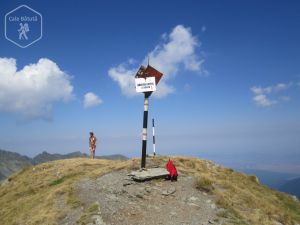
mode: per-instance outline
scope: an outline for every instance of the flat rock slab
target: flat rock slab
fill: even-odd
[[[150,169],[146,169],[137,171],[133,171],[127,176],[130,176],[134,181],[138,181],[140,182],[155,179],[164,178],[169,175],[169,172],[164,168],[148,168]]]

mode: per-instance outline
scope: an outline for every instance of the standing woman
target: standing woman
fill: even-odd
[[[90,132],[89,145],[90,151],[90,155],[91,159],[94,159],[95,155],[95,151],[96,147],[97,138],[95,137],[93,132]]]

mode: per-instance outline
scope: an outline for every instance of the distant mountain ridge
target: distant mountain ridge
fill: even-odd
[[[88,157],[88,155],[80,152],[79,151],[66,154],[59,154],[57,153],[51,154],[45,151],[43,151],[43,152],[39,154],[33,158],[32,159],[32,164],[36,165],[41,163],[45,163],[45,162],[57,160],[64,159],[73,158],[84,157],[84,158]]]
[[[267,171],[263,170],[247,169],[241,170],[241,171],[247,174],[255,174],[258,178],[262,184],[267,185],[267,186],[276,190],[288,193],[295,196],[299,199],[300,199],[300,176],[296,174],[283,173]]]
[[[247,174],[253,174],[257,176],[262,183],[274,189],[279,190],[280,190],[281,185],[282,186],[290,180],[294,179],[295,178],[300,177],[300,175],[289,173],[284,173],[268,171],[264,170],[252,169],[243,169],[241,171]]]
[[[56,154],[58,153],[51,154],[45,151],[35,156],[32,160],[32,164],[34,164],[34,165],[50,161],[58,160],[62,159],[77,158],[88,158],[89,156],[88,154],[82,153],[79,151],[74,152],[66,154]],[[100,159],[119,160],[125,160],[129,159],[127,157],[120,154],[112,154],[114,155],[100,156],[99,156],[94,157]]]
[[[13,152],[5,151],[0,149],[0,180],[2,180],[6,178],[12,174],[27,166],[33,165],[32,164],[31,158],[27,157],[28,156],[23,156],[17,153]]]
[[[286,192],[296,196],[299,200],[300,198],[300,176],[299,178],[293,179],[288,181],[279,188],[280,191]]]
[[[35,165],[51,161],[64,159],[77,158],[86,158],[90,156],[88,155],[79,151],[66,154],[51,154],[45,151],[32,158],[25,156],[19,154],[15,152],[12,152],[0,149],[0,181],[5,179],[11,175],[12,174],[26,167],[31,165]],[[97,156],[95,157],[101,159],[118,160],[125,160],[129,159],[127,157],[120,154],[115,154],[113,155],[101,156]]]

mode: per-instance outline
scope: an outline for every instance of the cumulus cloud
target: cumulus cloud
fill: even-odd
[[[268,99],[266,95],[262,94],[260,94],[255,96],[254,95],[253,99],[258,106],[264,107],[268,107],[277,103],[277,101]]]
[[[23,69],[17,71],[16,59],[12,58],[0,58],[0,111],[5,112],[14,113],[18,115],[23,119],[29,120],[38,119],[50,119],[52,115],[52,107],[55,102],[67,102],[73,98],[73,87],[70,81],[71,77],[65,72],[60,69],[56,63],[46,58],[42,58],[35,64],[26,65]]]
[[[159,44],[145,56],[141,63],[146,65],[149,57],[150,61],[150,65],[161,71],[164,75],[157,88],[157,90],[154,94],[155,97],[164,97],[175,92],[175,88],[168,84],[168,80],[174,78],[180,69],[195,72],[201,75],[208,76],[208,71],[203,68],[204,59],[196,54],[196,49],[200,47],[200,43],[196,37],[192,33],[191,29],[182,25],[178,25],[168,34],[162,34],[162,43]],[[113,80],[117,82],[120,87],[123,94],[130,97],[136,95],[134,81],[134,77],[139,67],[136,63],[134,65],[130,62],[125,62],[109,69],[108,74]]]
[[[284,96],[274,97],[274,95],[280,92],[287,90],[291,87],[293,86],[293,82],[289,82],[287,83],[278,83],[278,84],[266,87],[254,86],[250,88],[254,95],[253,100],[256,104],[257,106],[264,107],[269,107],[278,103],[282,101],[284,101],[286,102],[290,100],[290,97],[288,96]],[[277,99],[271,99],[271,97],[275,98]]]
[[[116,67],[110,68],[108,72],[109,76],[115,81],[117,82],[123,94],[130,97],[136,95],[135,88],[134,76],[137,71],[137,68],[132,69],[128,69],[127,66],[129,65],[124,63],[122,64],[121,64]]]
[[[98,96],[91,92],[89,92],[85,94],[84,97],[84,108],[88,108],[96,106],[102,103],[103,102]]]
[[[251,90],[254,94],[259,95],[264,94],[268,94],[272,92],[272,88],[270,87],[263,88],[261,87],[257,87],[255,86],[251,88]]]
[[[161,98],[166,97],[166,96],[175,92],[175,88],[172,86],[168,84],[163,80],[159,83],[157,90],[153,93],[153,96],[157,98]]]

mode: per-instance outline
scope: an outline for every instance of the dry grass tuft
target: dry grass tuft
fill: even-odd
[[[213,189],[213,181],[209,178],[206,176],[199,176],[197,177],[196,188],[197,188],[203,191],[207,192],[211,192]]]

